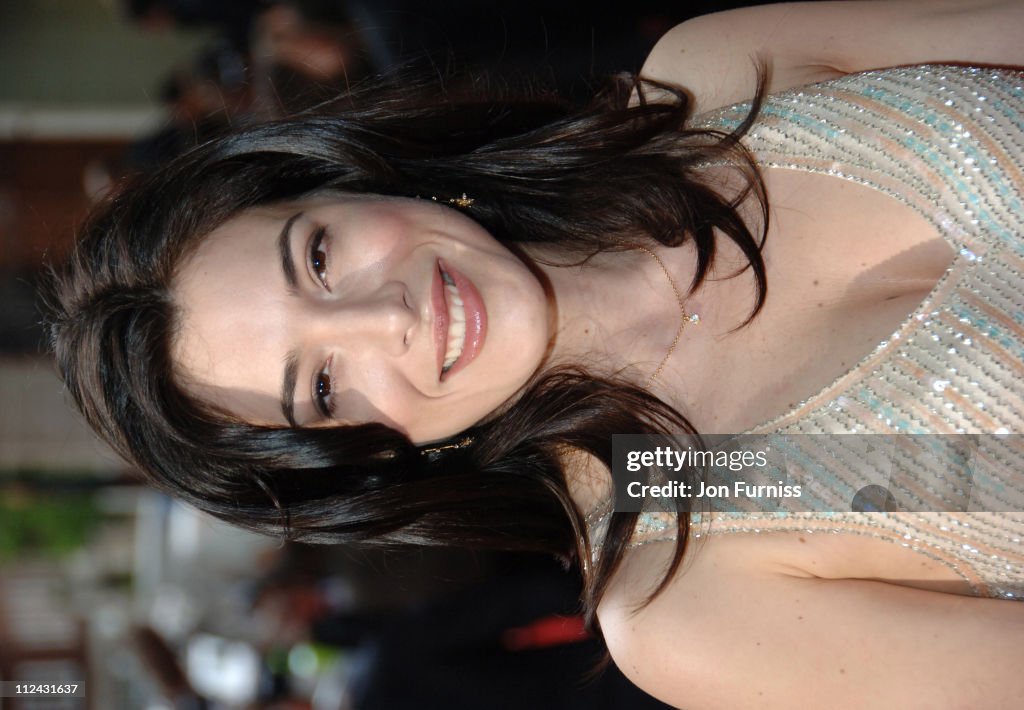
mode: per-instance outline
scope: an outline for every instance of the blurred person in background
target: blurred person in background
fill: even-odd
[[[480,577],[448,581],[443,593],[423,591],[399,606],[366,606],[373,601],[359,598],[353,587],[372,570],[362,565],[347,566],[343,577],[335,571],[336,565],[314,564],[308,555],[295,556],[292,546],[257,584],[253,609],[258,625],[267,624],[266,640],[280,649],[307,642],[351,651],[353,671],[348,685],[353,709],[399,710],[424,707],[517,709],[522,707],[561,709],[662,708],[666,706],[638,690],[613,665],[600,674],[593,672],[602,655],[600,641],[585,632],[579,608],[580,579],[549,559],[531,555],[489,554],[478,561],[485,571]],[[406,567],[402,572],[406,583],[415,583],[425,570]],[[282,677],[272,685],[287,694],[288,681]]]

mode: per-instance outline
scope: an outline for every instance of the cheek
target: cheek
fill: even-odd
[[[410,248],[410,235],[414,233],[414,225],[402,215],[383,209],[378,209],[352,225],[349,243],[360,253],[352,255],[365,261],[369,258],[376,261],[396,254]]]
[[[528,380],[510,379],[509,372],[504,372],[501,379],[496,376],[488,379],[479,386],[436,402],[435,416],[431,420],[445,424],[445,435],[455,434],[492,417],[496,413],[504,412],[518,397],[521,387]]]
[[[430,397],[421,393],[404,381],[391,381],[388,385],[369,390],[354,388],[345,391],[339,402],[344,402],[346,421],[351,416],[351,422],[358,423],[373,421],[383,423],[401,432],[418,444],[448,438],[475,424],[488,415],[507,398],[507,394],[490,388],[490,384],[467,391],[440,397]]]
[[[351,387],[343,390],[337,395],[338,416],[344,423],[355,424],[374,422],[381,423],[398,430],[408,435],[407,423],[400,421],[401,417],[396,417],[396,413],[379,397],[371,397],[358,389]]]

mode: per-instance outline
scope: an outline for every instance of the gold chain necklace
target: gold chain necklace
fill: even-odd
[[[688,313],[685,307],[684,298],[663,261],[654,251],[641,245],[635,247],[651,255],[662,269],[672,289],[680,311],[680,322],[674,338],[668,351],[645,385],[645,389],[649,389],[659,376],[678,345],[685,327],[688,323],[699,324],[700,316],[696,313]]]

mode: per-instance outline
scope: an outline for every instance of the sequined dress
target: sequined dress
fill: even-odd
[[[769,96],[753,129],[744,140],[762,166],[788,168],[840,177],[878,189],[912,207],[929,221],[955,250],[956,258],[927,297],[894,334],[839,379],[792,410],[756,428],[753,433],[999,433],[1024,434],[1024,73],[1001,70],[942,66],[920,66],[863,73]],[[962,512],[876,513],[831,511],[778,513],[720,512],[692,513],[691,535],[801,531],[808,533],[868,535],[908,547],[946,565],[967,581],[976,595],[1024,600],[1024,512]],[[665,513],[641,513],[630,546],[675,538],[675,518]],[[696,126],[733,130],[749,112],[749,104],[741,104],[698,117]],[[611,502],[586,516],[595,558],[606,530]],[[1016,501],[1024,491],[1024,462],[1010,466],[1007,482]],[[832,465],[837,487],[842,484],[844,463],[840,457]]]

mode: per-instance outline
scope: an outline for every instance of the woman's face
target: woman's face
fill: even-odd
[[[529,268],[471,219],[449,208],[425,200],[345,195],[245,211],[211,233],[179,269],[171,288],[181,313],[172,353],[180,383],[191,393],[255,424],[309,427],[381,422],[400,430],[418,444],[445,438],[474,424],[512,398],[543,363],[552,337],[550,306],[543,287]]]

